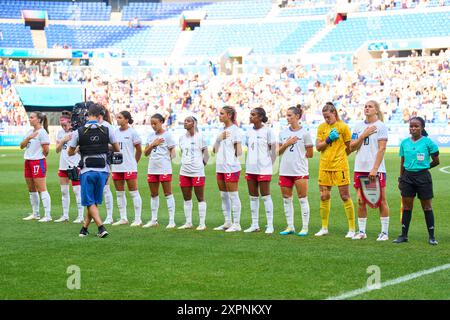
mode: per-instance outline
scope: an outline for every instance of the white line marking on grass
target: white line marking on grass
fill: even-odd
[[[449,168],[450,168],[450,166],[445,166],[447,167],[440,168],[439,170],[444,173],[450,174],[450,172],[446,170]]]
[[[0,157],[6,157],[6,154],[1,154]]]
[[[327,298],[326,300],[343,300],[354,297],[359,295],[386,287],[406,282],[419,277],[437,272],[448,269],[450,269],[450,264],[446,264],[444,265],[425,270],[414,273],[407,275],[391,280],[381,283],[379,289],[373,288],[363,287],[363,288],[347,292],[337,296]]]

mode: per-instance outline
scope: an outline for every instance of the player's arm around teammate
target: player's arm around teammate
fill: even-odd
[[[327,102],[323,108],[322,112],[325,122],[319,125],[317,132],[316,149],[320,152],[319,175],[320,205],[320,213],[322,221],[322,228],[314,235],[321,236],[328,234],[328,221],[331,208],[331,201],[330,199],[332,186],[338,186],[340,196],[344,204],[344,208],[348,223],[348,231],[345,237],[352,238],[355,234],[355,226],[354,207],[353,202],[350,196],[349,187],[350,182],[349,175],[349,167],[347,155],[351,152],[350,148],[351,134],[350,130],[347,124],[340,120],[336,109],[332,102]]]
[[[399,182],[399,188],[401,192],[403,209],[402,216],[402,234],[393,243],[402,243],[408,241],[408,233],[411,220],[414,201],[416,194],[420,200],[422,208],[424,212],[429,238],[429,245],[437,245],[438,243],[435,239],[435,228],[434,215],[432,207],[433,189],[432,178],[429,169],[439,165],[439,150],[437,145],[429,138],[425,128],[425,121],[420,117],[415,117],[410,120],[409,128],[411,136],[403,141],[400,146],[400,152],[401,162]]]
[[[250,128],[247,133],[247,140],[246,175],[247,184],[250,197],[250,203],[252,222],[251,226],[243,232],[256,232],[260,231],[259,222],[259,194],[263,200],[266,213],[267,225],[265,233],[270,234],[274,233],[273,222],[273,204],[270,192],[270,183],[273,171],[273,163],[277,155],[277,143],[276,138],[272,131],[269,127],[264,125],[268,120],[264,108],[253,108],[250,114],[250,123],[253,124],[253,128]]]
[[[151,118],[151,125],[154,131],[149,134],[147,141],[147,145],[144,151],[145,156],[149,157],[148,168],[148,174],[147,179],[151,195],[151,218],[148,223],[144,226],[145,228],[158,226],[159,194],[159,185],[161,184],[166,200],[169,216],[169,222],[166,228],[171,229],[176,228],[175,219],[175,200],[172,191],[172,166],[171,162],[175,155],[175,143],[170,133],[163,128],[165,120],[161,114],[154,114]]]
[[[381,225],[381,232],[376,241],[384,241],[388,240],[389,218],[389,207],[386,198],[386,170],[384,156],[388,139],[388,133],[386,125],[383,122],[383,113],[381,112],[379,104],[375,101],[371,100],[366,103],[364,107],[365,120],[355,126],[352,136],[351,149],[356,152],[354,174],[354,186],[357,192],[358,202],[358,221],[359,231],[352,239],[357,240],[366,239],[367,208],[362,194],[361,183],[359,179],[360,176],[368,176],[370,183],[379,180],[381,192],[379,208]]]
[[[218,187],[221,193],[222,209],[225,219],[224,224],[218,227],[213,230],[224,230],[227,232],[232,232],[241,231],[240,221],[241,209],[241,204],[238,192],[239,182],[241,167],[239,159],[242,153],[241,136],[240,131],[236,124],[236,112],[234,108],[225,105],[220,111],[219,119],[225,126],[217,138],[212,151],[217,154],[216,165],[216,176]]]
[[[142,155],[141,139],[135,129],[129,126],[133,123],[132,115],[127,111],[121,111],[116,116],[117,125],[119,126],[115,131],[115,135],[119,144],[121,152],[123,156],[123,162],[119,165],[112,165],[112,178],[116,189],[117,203],[120,215],[120,220],[112,225],[117,225],[128,224],[127,211],[127,204],[125,188],[125,181],[132,199],[135,213],[134,221],[130,226],[135,227],[142,226],[141,211],[142,213],[142,200],[138,188],[138,163]]]
[[[287,222],[287,228],[279,234],[283,235],[295,234],[293,199],[293,187],[295,186],[300,204],[302,217],[302,228],[298,235],[305,236],[308,234],[310,211],[307,195],[309,174],[308,165],[308,158],[313,158],[313,144],[312,139],[308,132],[300,125],[300,121],[302,114],[301,106],[291,107],[287,110],[287,120],[289,127],[285,129],[280,133],[279,146],[279,155],[281,156],[279,184],[283,198],[284,209]]]
[[[196,230],[202,231],[206,229],[206,213],[207,205],[204,197],[205,175],[204,167],[206,166],[209,156],[206,142],[202,134],[197,131],[197,119],[193,116],[189,116],[184,121],[184,127],[186,130],[186,134],[180,137],[180,149],[182,154],[181,158],[180,179],[180,185],[184,201],[185,224],[177,229],[189,229],[193,227],[192,220],[192,190],[193,188],[198,201],[199,221],[199,225]]]
[[[69,157],[67,151],[69,142],[72,136],[70,119],[71,121],[71,112],[67,111],[63,111],[60,117],[61,130],[57,133],[56,142],[56,152],[60,153],[60,157],[58,173],[62,197],[62,206],[63,210],[62,217],[54,222],[64,222],[69,220],[70,200],[69,184],[70,182],[68,172],[69,167],[77,168],[80,161],[80,156],[79,154]],[[75,195],[78,214],[77,218],[72,222],[77,223],[82,223],[84,219],[84,208],[81,203],[81,189],[79,180],[71,180],[72,188]]]
[[[20,144],[20,148],[25,150],[24,157],[25,161],[24,170],[24,176],[28,187],[30,203],[32,207],[32,213],[22,220],[36,220],[40,219],[39,222],[48,222],[52,220],[51,215],[51,199],[46,186],[46,170],[47,172],[46,158],[49,152],[49,148],[50,140],[48,134],[48,121],[46,115],[41,112],[31,112],[29,119],[30,124],[33,128],[26,135],[24,139]],[[41,198],[45,213],[45,215],[41,220],[39,211],[40,199]]]

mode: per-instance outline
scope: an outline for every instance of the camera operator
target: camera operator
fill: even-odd
[[[92,217],[98,227],[98,232],[97,236],[101,238],[106,237],[108,233],[104,226],[100,217],[97,205],[102,203],[103,190],[109,175],[108,152],[108,144],[112,145],[113,151],[118,152],[120,149],[113,131],[104,126],[99,123],[100,116],[103,111],[103,107],[98,104],[90,104],[88,110],[88,120],[85,125],[74,132],[70,141],[68,155],[71,156],[75,154],[76,147],[79,146],[82,159],[83,166],[81,170],[81,191],[82,205],[87,207],[88,211],[84,224],[80,232],[80,237],[84,237],[88,235],[88,227]]]

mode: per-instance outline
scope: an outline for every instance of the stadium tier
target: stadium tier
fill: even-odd
[[[82,20],[87,21],[110,20],[111,7],[106,5],[104,2],[59,2],[37,1],[24,1],[0,0],[0,18],[7,19],[21,19],[22,15],[21,10],[38,10],[47,11],[49,20]]]
[[[26,48],[33,48],[33,43],[30,28],[18,23],[17,24],[5,23],[0,23],[0,31],[2,35],[0,38],[0,47],[5,47]]]
[[[289,8],[284,8],[280,10],[279,17],[284,17],[303,16],[324,15],[329,13],[333,8],[333,6],[325,6],[321,7],[315,7],[299,8],[295,7]]]
[[[207,55],[212,56],[221,54],[231,47],[243,47],[252,48],[254,54],[290,54],[294,53],[309,39],[325,25],[324,20],[309,20],[311,21],[297,22],[259,23],[250,23],[223,25],[205,25],[193,31],[193,36],[185,51],[185,55]]]
[[[317,44],[310,50],[311,53],[326,52],[353,52],[366,42],[370,40],[375,41],[394,40],[420,38],[439,37],[446,37],[450,35],[450,12],[437,12],[410,14],[361,17],[351,17],[346,20],[341,22]]]
[[[49,25],[46,29],[48,47],[51,48],[56,45],[68,44],[75,49],[92,49],[101,48],[122,49],[126,53],[127,57],[133,57],[145,55],[150,56],[167,56],[171,54],[180,31],[179,25],[168,25],[146,26],[139,28],[130,28],[126,26],[106,26],[84,25],[78,26],[56,25]]]
[[[144,21],[177,18],[184,11],[200,10],[207,12],[207,19],[233,19],[262,18],[267,16],[272,7],[272,0],[257,0],[255,1],[231,1],[212,3],[203,2],[165,3],[131,3],[123,8],[122,21],[128,21],[136,17]]]

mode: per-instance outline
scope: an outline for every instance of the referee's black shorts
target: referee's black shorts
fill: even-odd
[[[433,198],[433,191],[432,178],[429,170],[424,170],[416,172],[406,171],[406,169],[400,179],[400,188],[402,197],[415,197],[417,193],[419,199],[428,200]]]

